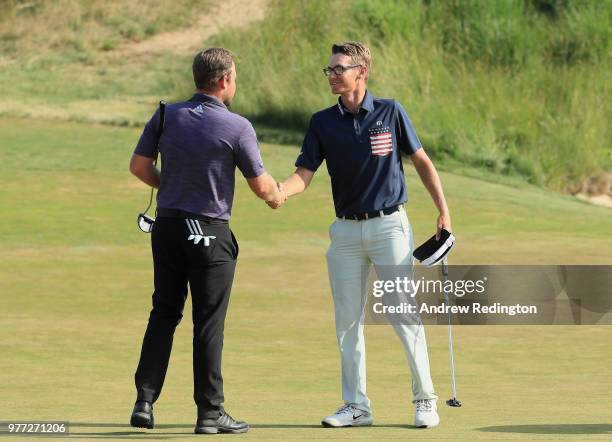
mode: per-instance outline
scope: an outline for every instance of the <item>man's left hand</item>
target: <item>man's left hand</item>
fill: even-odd
[[[442,213],[441,212],[437,219],[436,234],[436,240],[439,240],[442,227],[443,228],[451,233],[453,231],[452,230],[450,214],[446,212]]]

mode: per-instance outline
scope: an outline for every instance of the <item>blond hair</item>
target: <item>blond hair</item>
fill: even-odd
[[[332,54],[343,54],[349,56],[351,59],[353,64],[358,64],[365,67],[367,70],[366,79],[367,79],[372,63],[371,53],[368,47],[363,44],[358,42],[351,41],[338,44],[332,44]]]

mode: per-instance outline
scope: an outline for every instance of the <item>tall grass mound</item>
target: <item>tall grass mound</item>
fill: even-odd
[[[55,61],[60,57],[65,60],[90,62],[94,60],[96,52],[114,50],[120,43],[141,41],[158,33],[168,31],[191,24],[192,14],[203,2],[195,0],[176,0],[169,2],[158,0],[149,0],[136,2],[127,0],[115,0],[111,1],[97,0],[78,1],[74,0],[0,0],[0,52],[5,58],[22,58],[26,55],[35,60],[48,59]]]
[[[189,78],[189,62],[184,55],[172,51],[134,54],[130,51],[155,36],[163,44],[164,33],[190,29],[202,15],[208,14],[209,0],[178,0],[171,2],[156,0],[144,0],[136,2],[125,0],[0,0],[0,91],[0,116],[65,120],[116,125],[141,126],[148,119],[159,98],[170,99],[178,86]],[[204,44],[194,37],[196,45]]]
[[[241,85],[235,104],[238,111],[246,114],[260,124],[304,131],[311,113],[334,102],[320,68],[327,64],[332,42],[356,40],[366,43],[373,51],[373,66],[369,87],[376,95],[399,99],[407,109],[428,152],[441,163],[459,167],[476,166],[493,173],[522,176],[529,182],[559,190],[575,190],[585,179],[612,170],[610,118],[610,55],[612,0],[564,0],[403,0],[312,0],[308,1],[278,1],[271,6],[265,21],[242,31],[218,35],[213,44],[224,45],[238,53]]]

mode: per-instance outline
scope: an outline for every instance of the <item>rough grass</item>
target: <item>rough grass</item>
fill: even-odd
[[[224,370],[228,411],[253,425],[244,439],[381,439],[404,438],[435,439],[605,439],[610,437],[608,358],[612,327],[505,327],[459,326],[454,329],[459,399],[465,403],[461,409],[440,408],[442,427],[426,432],[413,429],[409,371],[400,346],[389,326],[367,327],[368,387],[374,409],[376,427],[335,431],[319,428],[319,419],[340,405],[339,365],[333,325],[333,311],[323,255],[327,244],[327,227],[334,217],[328,177],[322,169],[307,192],[274,213],[250,193],[243,179],[239,177],[232,224],[242,248],[226,330]],[[138,232],[134,216],[146,203],[149,191],[127,172],[128,160],[139,134],[139,130],[59,122],[0,119],[0,198],[4,206],[0,243],[0,340],[2,383],[0,414],[3,420],[70,420],[72,439],[174,439],[192,437],[195,412],[192,397],[190,305],[186,306],[183,323],[178,328],[165,389],[155,408],[157,428],[151,431],[133,429],[126,425],[134,398],[133,376],[150,305],[152,267],[148,235]],[[609,211],[524,184],[505,186],[442,173],[459,243],[451,256],[451,263],[612,263],[609,247],[604,247],[612,235]],[[410,199],[408,211],[417,243],[432,234],[436,212],[411,167],[406,163]],[[433,378],[441,400],[450,397],[446,328],[440,326],[427,327]],[[276,177],[290,173],[297,150],[266,144],[262,146],[265,165]],[[573,398],[588,398],[589,407],[577,406]]]
[[[209,1],[182,0],[173,2],[150,0],[140,2],[118,1],[79,1],[69,0],[51,1],[39,0],[23,2],[7,0],[0,10],[0,88],[4,92],[0,102],[0,115],[77,121],[134,126],[142,125],[147,118],[151,104],[161,99],[171,99],[175,89],[189,78],[189,63],[183,54],[139,54],[132,56],[121,55],[118,50],[166,32],[188,28],[194,25],[194,18],[206,13]]]
[[[370,87],[377,95],[397,98],[405,105],[425,146],[440,165],[476,168],[491,177],[515,176],[536,185],[574,192],[589,178],[612,170],[610,119],[610,55],[612,0],[594,2],[579,0],[430,1],[316,0],[308,1],[271,1],[264,21],[242,29],[229,29],[203,44],[227,46],[239,55],[239,89],[234,109],[251,117],[263,139],[299,145],[310,113],[333,102],[320,69],[326,63],[331,42],[355,39],[369,43],[375,55]],[[55,2],[43,1],[5,1],[0,16],[0,115],[136,126],[142,125],[158,99],[180,100],[192,93],[191,56],[172,52],[123,57],[117,47],[192,24],[205,8],[194,0],[165,3],[151,0],[139,3],[63,0]]]
[[[76,0],[34,0],[30,1],[4,0],[0,14],[0,51],[8,58],[15,58],[33,63],[44,61],[63,62],[69,61],[94,62],[99,51],[113,51],[120,43],[141,41],[156,34],[192,24],[192,13],[208,3],[195,0],[179,0],[171,2],[156,0],[148,0],[137,2],[122,0],[109,2],[101,0],[80,1]]]
[[[365,42],[372,49],[374,62],[370,82],[370,89],[380,96],[397,98],[404,103],[423,141],[435,158],[441,161],[454,160],[499,174],[520,176],[532,183],[558,189],[568,189],[586,177],[612,168],[610,122],[610,56],[612,2],[557,1],[481,0],[434,2],[428,1],[314,0],[307,2],[277,2],[263,23],[241,31],[218,35],[213,43],[228,46],[240,55],[241,80],[246,86],[235,101],[238,110],[267,125],[304,129],[313,111],[328,106],[333,102],[320,69],[327,64],[332,42],[355,40]]]

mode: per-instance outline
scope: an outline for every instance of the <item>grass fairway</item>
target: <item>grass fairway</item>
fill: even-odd
[[[318,427],[320,419],[340,405],[339,365],[324,255],[328,240],[327,227],[333,218],[329,180],[323,168],[308,191],[275,213],[251,195],[243,179],[238,182],[232,226],[242,247],[226,328],[224,363],[227,409],[237,417],[249,421],[253,429],[241,439],[504,439],[609,439],[612,435],[610,351],[612,326],[541,326],[505,327],[459,326],[454,329],[458,393],[465,407],[453,410],[440,403],[441,427],[430,430],[413,429],[409,370],[399,343],[389,326],[367,327],[368,384],[376,425],[370,428],[330,430]],[[150,307],[152,268],[148,235],[138,232],[134,218],[147,202],[148,190],[128,173],[127,164],[140,131],[69,123],[0,118],[0,200],[3,208],[0,235],[0,352],[0,420],[69,420],[73,439],[172,439],[192,437],[195,414],[192,393],[190,305],[186,306],[183,322],[178,328],[164,391],[155,408],[156,430],[134,430],[127,425],[134,399],[133,376]],[[611,264],[612,211],[525,185],[505,186],[445,173],[441,174],[451,210],[458,243],[451,257],[452,263]],[[408,162],[409,214],[417,243],[434,233],[435,211]],[[430,325],[427,329],[433,380],[441,400],[450,398],[446,327]],[[263,145],[264,163],[274,175],[286,176],[291,170],[297,151],[290,147]]]

